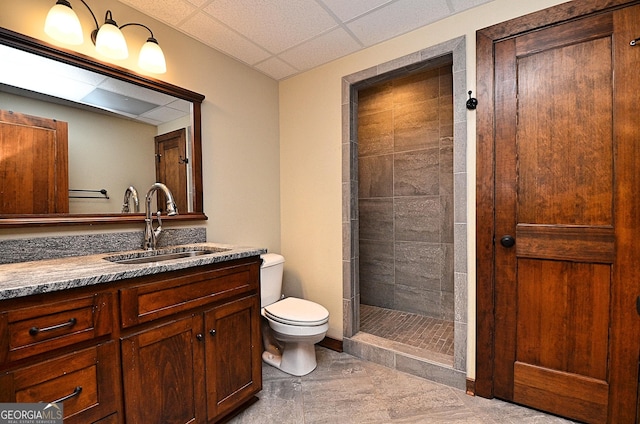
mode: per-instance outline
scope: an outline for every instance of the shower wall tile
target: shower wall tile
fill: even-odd
[[[467,163],[466,153],[467,145],[466,141],[467,133],[467,129],[466,122],[463,122],[454,124],[455,137],[454,150],[454,161],[453,159],[454,167],[454,174],[462,173],[466,173]]]
[[[440,196],[440,201],[442,213],[442,220],[440,224],[441,225],[440,242],[445,243],[453,243],[454,237],[454,197],[450,195],[446,195],[444,196]]]
[[[359,158],[359,194],[362,198],[385,197],[393,197],[393,185],[394,155],[388,154],[377,156],[367,156]]]
[[[440,200],[438,196],[422,196],[416,197],[396,198],[394,204],[394,218],[393,222],[395,231],[395,240],[398,241],[440,242],[441,210]]]
[[[439,155],[438,149],[428,149],[422,150],[395,154],[393,162],[393,178],[389,180],[392,182],[393,195],[400,196],[437,195],[439,192],[439,180],[440,176]]]
[[[453,194],[453,137],[441,137],[440,141],[439,156],[439,194],[443,195],[448,194]]]
[[[434,291],[416,287],[396,284],[394,293],[395,297],[392,309],[401,310],[433,317],[440,319],[441,300],[439,290]]]
[[[455,252],[453,243],[443,243],[440,245],[443,253],[443,257],[441,270],[440,289],[441,291],[446,292],[453,293],[455,288],[454,277],[454,258]]]
[[[393,199],[361,199],[359,203],[360,222],[359,231],[360,239],[377,240],[393,240]]]
[[[423,288],[434,291],[439,291],[441,283],[441,277],[444,259],[444,252],[439,244],[408,242],[397,243],[395,245],[395,278],[396,284]]]
[[[394,284],[394,246],[393,242],[387,241],[376,241],[360,239],[360,254],[359,258],[360,264],[360,284],[378,283],[379,284]]]
[[[455,247],[455,255],[454,264],[455,272],[466,273],[468,272],[467,265],[467,227],[466,223],[456,223],[454,227],[455,237],[456,242]]]
[[[438,98],[414,104],[398,105],[393,109],[393,134],[395,151],[403,151],[421,149],[438,146],[439,136]]]
[[[439,68],[426,71],[393,80],[393,103],[396,105],[404,105],[416,103],[438,98],[439,94]]]
[[[466,222],[467,218],[465,213],[467,204],[467,173],[456,173],[454,176],[454,185],[455,189],[454,200],[457,205],[454,215],[454,222],[459,223]],[[465,209],[460,208],[464,205]]]
[[[454,111],[453,100],[453,95],[451,94],[439,98],[439,120],[440,126],[445,127],[450,126],[454,124],[453,109]]]
[[[449,66],[443,66],[438,69],[439,81],[439,97],[448,96],[453,96],[453,78],[452,65]]]
[[[455,273],[454,280],[455,287],[454,294],[455,294],[454,301],[454,306],[455,314],[454,321],[456,322],[467,323],[467,275],[462,273]]]
[[[359,118],[358,129],[358,153],[359,157],[393,152],[394,144],[394,128],[393,111],[390,109],[373,114],[365,115]]]
[[[454,350],[455,348],[454,357],[454,369],[456,370],[465,371],[467,368],[466,358],[467,340],[467,323],[454,322]]]
[[[383,308],[392,309],[394,308],[395,285],[391,284],[369,283],[364,277],[361,282],[361,303],[368,305],[375,305]]]
[[[442,291],[440,294],[440,316],[437,318],[447,321],[454,321],[455,314],[454,313],[454,294],[451,292],[446,292]]]
[[[391,108],[393,103],[393,85],[392,81],[388,81],[381,84],[360,90],[358,94],[358,114],[360,118],[367,115],[378,113]]]

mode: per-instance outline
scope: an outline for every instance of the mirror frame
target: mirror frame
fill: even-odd
[[[102,62],[94,58],[72,51],[63,49],[25,35],[0,27],[0,43],[15,48],[47,58],[88,70],[182,99],[192,102],[193,124],[193,154],[192,159],[193,167],[194,199],[193,212],[180,214],[172,217],[162,217],[168,221],[207,220],[203,207],[202,158],[201,125],[201,104],[205,97],[198,93],[158,80],[137,74],[130,70]],[[16,227],[110,224],[144,223],[144,214],[113,214],[76,214],[0,215],[0,228]]]

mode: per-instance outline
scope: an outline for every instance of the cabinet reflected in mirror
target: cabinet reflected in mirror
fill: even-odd
[[[4,207],[0,208],[0,226],[122,222],[142,220],[132,207],[129,213],[122,213],[125,191],[130,187],[137,189],[141,208],[144,213],[144,194],[155,181],[164,182],[183,199],[177,219],[205,219],[202,208],[200,106],[203,96],[163,82],[140,76],[122,68],[115,68],[84,56],[58,49],[28,37],[0,28],[0,47],[4,63],[0,71],[0,109],[68,123],[68,186],[59,185],[60,190],[68,191],[68,213],[62,208],[48,214],[37,210],[34,214]],[[178,147],[160,141],[177,131],[183,135],[182,144]],[[20,155],[32,154],[31,148]]]

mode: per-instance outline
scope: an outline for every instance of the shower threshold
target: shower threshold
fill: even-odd
[[[422,359],[448,366],[453,366],[454,358],[454,322],[442,320],[422,315],[361,304],[360,309],[360,332],[357,336],[360,340],[376,346],[413,356]]]

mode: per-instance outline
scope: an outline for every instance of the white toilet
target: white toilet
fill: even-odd
[[[322,340],[325,336],[328,329],[329,312],[322,306],[313,302],[293,297],[282,298],[282,281],[284,262],[284,257],[278,254],[268,253],[260,256],[263,260],[261,271],[261,300],[262,314],[269,326],[263,325],[263,338],[265,349],[262,355],[264,362],[292,375],[301,376],[308,374],[316,368],[317,364],[314,344]]]

